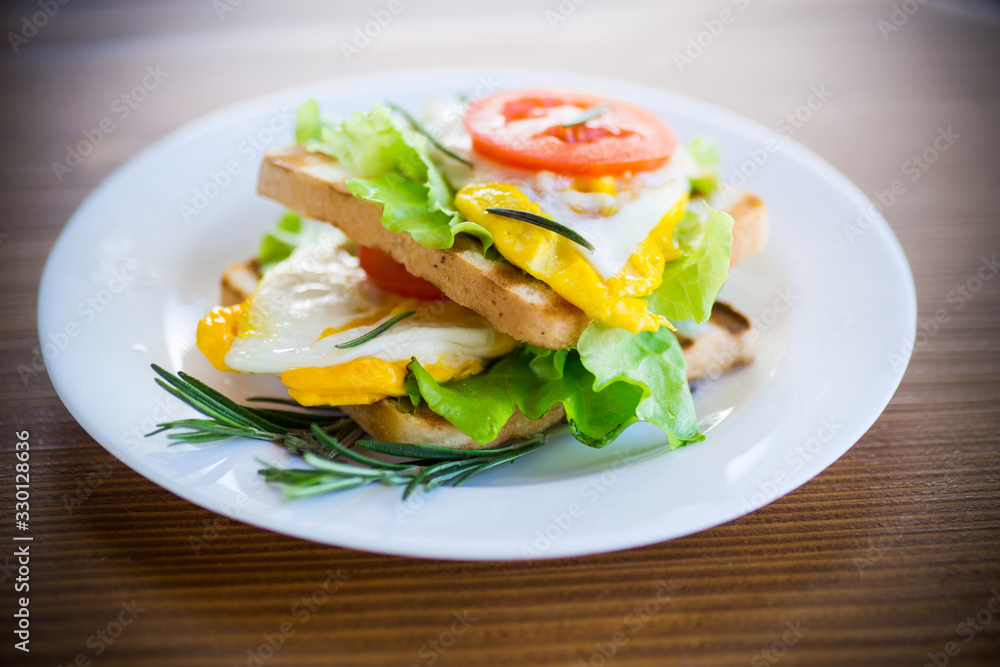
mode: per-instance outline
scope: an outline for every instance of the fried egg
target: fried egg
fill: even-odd
[[[213,309],[198,325],[197,346],[217,368],[227,371],[280,374],[292,397],[304,405],[338,405],[371,403],[387,396],[402,396],[407,364],[415,357],[438,381],[456,380],[482,371],[491,359],[509,353],[517,342],[492,328],[486,320],[453,302],[412,300],[381,291],[368,280],[353,251],[354,243],[334,227],[311,222],[320,228],[316,242],[298,247],[291,256],[265,273],[252,296],[237,306]],[[395,316],[411,311],[415,312],[369,340],[351,347],[338,347],[374,331]]]
[[[481,157],[472,150],[472,141],[462,122],[461,106],[456,103],[431,103],[424,111],[423,124],[445,147],[474,164],[471,169],[449,159],[440,165],[457,192],[455,205],[460,214],[490,231],[501,254],[509,261],[545,283],[596,321],[635,332],[671,325],[666,319],[649,312],[642,298],[660,286],[665,263],[682,256],[673,238],[676,225],[684,215],[690,190],[689,179],[697,171],[693,159],[681,146],[664,166],[656,170],[605,177],[576,177],[545,171],[534,172],[505,166]],[[592,251],[548,230],[485,211],[491,207],[514,208],[548,217],[583,236],[594,247]]]

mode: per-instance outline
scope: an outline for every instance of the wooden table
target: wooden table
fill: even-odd
[[[12,526],[14,431],[30,430],[32,446],[31,654],[13,650],[15,558],[6,550],[1,562],[3,664],[92,665],[773,665],[1000,665],[1000,279],[986,280],[959,305],[953,293],[1000,251],[1000,32],[995,3],[959,2],[886,2],[765,0],[699,3],[509,2],[488,12],[454,0],[407,3],[367,46],[347,60],[340,46],[389,2],[328,7],[302,2],[268,3],[235,0],[119,3],[76,0],[48,19],[28,0],[4,11],[0,244],[0,322],[2,526]],[[620,553],[530,564],[436,562],[367,554],[295,540],[231,521],[183,501],[128,469],[92,440],[67,413],[38,364],[35,302],[42,265],[62,226],[87,193],[137,152],[187,121],[239,100],[315,79],[454,62],[476,66],[540,66],[628,78],[709,100],[771,126],[806,102],[814,86],[832,93],[793,134],[870,193],[886,192],[894,180],[910,178],[905,164],[949,127],[959,136],[888,209],[887,217],[910,259],[925,325],[939,310],[948,320],[921,339],[902,384],[885,413],[850,452],[806,486],[741,519],[683,539]],[[106,136],[98,150],[60,181],[52,166],[144,76],[147,65],[168,73],[160,85]],[[207,534],[213,538],[195,557],[189,538]],[[23,20],[45,23],[35,35]]]

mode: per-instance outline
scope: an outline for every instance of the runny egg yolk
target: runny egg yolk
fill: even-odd
[[[285,371],[280,379],[289,389],[289,395],[303,406],[328,405],[351,405],[370,404],[390,396],[405,396],[404,384],[410,360],[389,362],[369,357],[326,368],[304,368]],[[463,379],[482,371],[484,367],[480,360],[468,359],[455,365],[442,363],[429,365],[424,368],[439,382]]]
[[[646,296],[659,287],[662,281],[665,264],[682,256],[681,252],[673,242],[675,228],[685,213],[686,199],[668,212],[629,258],[621,271],[607,280],[608,289],[614,297]]]
[[[225,358],[239,334],[241,328],[245,328],[245,321],[251,305],[251,298],[234,306],[214,308],[206,317],[199,321],[197,328],[197,347],[206,357],[216,369],[223,371],[232,371],[225,363]]]
[[[512,185],[504,183],[468,184],[456,194],[455,207],[466,219],[477,223],[489,230],[500,253],[509,261],[550,286],[561,296],[584,312],[590,319],[635,333],[656,330],[663,326],[673,328],[667,319],[648,311],[647,303],[639,297],[649,294],[660,285],[665,263],[681,256],[673,241],[674,228],[684,214],[686,200],[682,200],[667,213],[631,256],[621,271],[605,281],[588,261],[581,248],[565,237],[532,224],[486,212],[487,208],[510,208],[545,216],[540,207]],[[608,192],[615,185],[595,179],[575,185],[591,190]]]
[[[579,192],[586,193],[600,193],[612,195],[616,194],[617,190],[613,176],[607,175],[601,177],[585,176],[576,177],[573,182],[573,189]]]

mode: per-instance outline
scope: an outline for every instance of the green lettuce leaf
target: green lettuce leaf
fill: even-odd
[[[530,363],[530,367],[533,373],[539,378],[543,380],[557,380],[564,376],[566,359],[571,351],[567,349],[553,350],[527,345],[527,349],[534,357]]]
[[[443,209],[429,210],[427,204],[427,187],[393,172],[378,177],[361,179],[357,178],[344,181],[348,188],[356,197],[381,204],[383,208],[382,223],[389,231],[409,233],[418,243],[427,247],[439,249],[452,247],[456,233],[465,232],[477,237],[481,242],[485,252],[492,244],[492,237],[486,229],[475,223],[465,221],[457,213],[451,214]]]
[[[433,411],[439,414],[480,444],[486,444],[495,439],[516,408],[533,420],[539,418],[555,404],[563,402],[574,437],[591,446],[601,447],[614,440],[624,427],[635,421],[634,411],[622,406],[637,405],[641,394],[628,384],[617,384],[600,393],[593,390],[593,376],[582,367],[578,354],[566,355],[563,373],[559,378],[542,380],[531,369],[532,354],[522,351],[503,358],[485,372],[458,382],[438,383],[414,360],[410,367],[421,397]]]
[[[657,424],[669,435],[671,449],[704,439],[698,430],[696,415],[686,376],[686,364],[679,342],[666,327],[654,332],[633,333],[594,322],[585,329],[578,343],[579,355],[584,366],[594,376],[593,389],[601,393],[607,388],[625,384],[640,389],[640,398],[634,410],[636,419]]]
[[[646,298],[651,311],[673,320],[684,320],[693,319],[701,323],[710,316],[712,307],[719,291],[728,278],[729,261],[732,243],[732,218],[726,213],[714,210],[706,206],[707,214],[702,215],[690,210],[677,226],[676,238],[684,256],[666,264],[661,285]]]
[[[707,196],[713,193],[718,186],[721,158],[716,143],[711,139],[701,136],[695,136],[687,146],[688,151],[698,166],[698,173],[690,179],[690,183],[692,192],[702,194]]]
[[[296,139],[304,139],[309,150],[331,155],[360,177],[345,180],[346,186],[356,197],[383,205],[382,223],[389,231],[410,233],[416,241],[428,247],[440,249],[452,247],[456,233],[467,233],[478,238],[485,254],[492,244],[492,236],[484,227],[463,219],[453,207],[454,192],[430,156],[431,146],[425,137],[396,121],[389,109],[377,102],[369,113],[354,112],[338,123],[328,124],[319,120],[315,101],[309,101],[298,111]]]
[[[257,255],[259,269],[262,274],[275,265],[288,258],[297,247],[311,242],[317,238],[318,234],[317,228],[305,221],[295,213],[287,212],[266,233],[259,243]]]
[[[686,369],[679,345],[668,329],[636,335],[622,330],[592,324],[584,333],[579,350],[546,350],[529,346],[501,359],[483,373],[458,382],[438,383],[414,359],[406,391],[415,405],[424,400],[430,408],[482,445],[492,441],[517,408],[531,419],[538,419],[555,404],[563,403],[573,435],[588,446],[602,447],[610,443],[629,425],[639,420],[651,421],[666,431],[672,448],[704,438],[698,432],[686,376]]]
[[[303,144],[313,140],[319,140],[321,136],[322,122],[318,103],[314,100],[308,100],[297,109],[295,134],[297,143]]]

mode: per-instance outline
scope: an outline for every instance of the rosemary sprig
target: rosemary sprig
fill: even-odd
[[[234,438],[248,438],[272,441],[294,455],[301,455],[308,468],[281,468],[269,464],[258,472],[267,481],[281,486],[287,496],[295,498],[335,492],[375,483],[404,487],[403,500],[420,488],[428,491],[445,484],[459,486],[477,474],[518,459],[545,445],[552,438],[567,432],[568,426],[537,434],[512,445],[481,450],[456,450],[428,444],[410,444],[358,439],[364,431],[343,413],[324,414],[248,407],[240,405],[182,371],[175,375],[154,364],[160,386],[209,418],[177,420],[158,424],[158,428],[147,436],[171,430],[167,437],[172,441],[201,444]],[[390,461],[362,454],[359,449],[404,460]],[[286,399],[247,399],[285,404]]]
[[[394,111],[401,114],[411,125],[415,130],[424,136],[441,152],[451,158],[462,163],[471,168],[474,166],[471,162],[459,156],[445,147],[410,114],[400,106],[387,102],[386,105]]]
[[[417,445],[371,440],[360,440],[355,444],[368,450],[398,457],[421,457],[427,460],[456,460],[490,456],[510,451],[509,448],[501,448],[470,450],[463,450],[425,444]]]
[[[170,430],[166,437],[172,441],[201,444],[239,437],[276,442],[292,453],[297,454],[309,451],[325,452],[325,448],[309,434],[310,425],[317,424],[324,429],[334,431],[346,438],[350,438],[357,425],[344,415],[314,416],[299,412],[246,407],[238,404],[184,372],[175,375],[155,364],[151,367],[160,377],[156,378],[157,384],[210,419],[186,419],[170,421],[158,424],[158,428],[146,437]]]
[[[334,346],[339,349],[342,349],[354,347],[364,343],[379,335],[399,322],[415,314],[415,311],[410,311],[397,315],[371,331],[359,337],[344,343]]]
[[[515,219],[552,231],[591,251],[596,248],[581,235],[565,226],[553,220],[546,217],[517,209],[501,208],[490,207],[485,210],[489,213]]]
[[[570,127],[582,124],[592,119],[597,117],[612,107],[610,102],[603,102],[585,109],[580,115],[572,120],[562,124],[562,127]]]
[[[310,411],[317,411],[330,416],[336,415],[343,416],[345,413],[339,408],[332,406],[304,406],[292,399],[277,397],[259,397],[258,396],[245,398],[247,402],[280,404]]]
[[[505,463],[511,462],[545,445],[550,439],[567,431],[568,426],[530,437],[517,444],[490,450],[452,450],[457,456],[451,459],[435,459],[428,455],[441,448],[430,445],[405,445],[424,459],[394,463],[371,458],[340,446],[333,449],[341,453],[350,452],[354,463],[339,462],[308,452],[302,457],[309,469],[284,469],[270,465],[259,473],[268,481],[283,486],[286,494],[292,497],[304,497],[349,488],[354,488],[374,482],[405,487],[402,498],[406,499],[419,488],[429,491],[442,485],[459,486],[475,475]],[[355,448],[366,448],[375,441],[358,440],[355,444]],[[402,443],[378,443],[400,446]],[[321,437],[314,428],[314,435]]]

